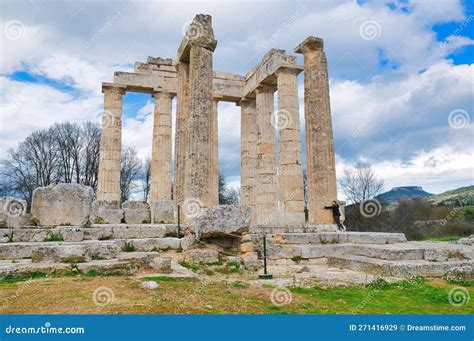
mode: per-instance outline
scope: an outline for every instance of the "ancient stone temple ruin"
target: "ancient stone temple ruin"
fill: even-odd
[[[213,71],[213,53],[217,45],[211,23],[211,16],[198,14],[190,25],[178,49],[176,60],[149,57],[146,63],[136,62],[134,72],[115,72],[113,83],[103,83],[104,103],[103,128],[100,155],[99,180],[97,198],[106,202],[120,202],[120,167],[122,96],[127,92],[151,93],[155,100],[152,148],[151,195],[150,204],[153,222],[174,221],[177,206],[181,204],[185,218],[192,217],[197,210],[218,205],[218,101],[232,102],[241,107],[241,203],[252,208],[252,224],[265,226],[274,225],[305,225],[305,216],[297,75],[304,71],[306,146],[309,224],[334,224],[331,212],[323,208],[337,197],[333,139],[329,100],[328,74],[323,42],[320,38],[308,37],[294,51],[304,55],[304,67],[296,63],[296,57],[286,54],[284,50],[272,49],[263,57],[262,61],[245,75]],[[172,100],[176,96],[176,119],[175,154],[172,158]],[[278,108],[274,107],[275,91],[278,95]],[[172,162],[174,162],[174,175],[172,178]]]
[[[134,72],[115,72],[113,83],[103,83],[104,105],[97,194],[91,187],[75,183],[60,183],[34,189],[30,214],[26,212],[26,200],[0,196],[0,279],[40,272],[48,274],[81,273],[132,275],[152,272],[187,278],[207,276],[206,272],[196,273],[192,271],[205,266],[211,275],[215,271],[256,280],[255,271],[261,271],[265,260],[275,274],[298,286],[297,279],[350,283],[367,283],[378,277],[443,276],[465,281],[474,279],[474,236],[453,243],[407,241],[404,233],[336,231],[331,211],[323,208],[336,198],[336,179],[327,67],[322,38],[307,37],[294,51],[304,55],[304,67],[296,64],[296,57],[275,49],[270,50],[256,66],[245,75],[213,71],[213,53],[217,45],[209,15],[197,15],[190,25],[180,46],[175,60],[149,57],[146,63],[136,63]],[[121,160],[122,98],[126,91],[149,93],[155,98],[152,151],[150,204],[132,200],[121,203],[120,182]],[[218,101],[233,102],[241,108],[241,205],[218,205]],[[305,216],[297,76],[304,71],[304,109],[306,152],[308,222]],[[176,97],[175,152],[172,156],[172,109]],[[179,206],[184,217],[177,223]],[[275,91],[278,97],[274,108]]]

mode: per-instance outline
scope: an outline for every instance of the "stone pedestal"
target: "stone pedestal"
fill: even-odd
[[[121,120],[122,110],[122,97],[124,93],[123,89],[118,86],[103,84],[104,102],[104,108],[102,122],[102,129],[100,145],[99,171],[98,178],[97,200],[116,201],[121,201],[120,181],[121,161],[121,146],[122,124]]]
[[[278,108],[278,114],[275,118],[279,134],[278,145],[278,181],[280,213],[279,220],[279,224],[300,225],[305,224],[304,205],[303,174],[301,159],[300,125],[299,116],[299,106],[297,84],[297,74],[300,70],[282,68],[277,72]]]
[[[277,222],[278,218],[278,192],[276,176],[275,149],[275,128],[272,123],[272,115],[274,111],[273,88],[262,86],[256,90],[256,103],[258,135],[257,140],[257,171],[256,206],[257,210],[256,217],[256,223],[259,225],[268,225]]]
[[[257,198],[256,194],[257,174],[257,122],[256,105],[255,100],[245,100],[238,103],[241,108],[241,197],[240,199],[242,204],[250,207],[252,211],[251,218],[251,223],[256,223],[256,204]]]
[[[309,222],[313,224],[334,223],[331,210],[324,209],[324,205],[329,205],[337,196],[333,136],[330,109],[327,62],[323,48],[324,44],[322,39],[314,37],[308,37],[296,48],[295,53],[304,53],[304,84],[305,94],[304,98],[305,112],[308,194]]]
[[[152,218],[152,222],[159,221],[168,221],[169,217],[155,217],[157,202],[167,202],[171,201],[171,173],[172,151],[172,95],[168,93],[158,92],[153,93],[155,100],[154,120],[152,150],[151,169],[150,190],[150,202]]]

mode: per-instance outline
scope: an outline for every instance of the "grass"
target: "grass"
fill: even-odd
[[[447,236],[443,237],[430,237],[425,240],[434,241],[439,241],[446,242],[453,241],[457,241],[463,237],[457,236]]]
[[[59,234],[57,233],[51,232],[49,233],[48,233],[47,237],[45,237],[43,241],[46,242],[63,241],[64,241],[63,237]]]
[[[72,270],[67,276],[53,276],[40,273],[32,275],[33,281],[25,282],[30,277],[13,277],[0,281],[0,302],[9,301],[8,305],[0,306],[0,312],[10,314],[45,314],[217,314],[229,313],[258,314],[329,314],[342,313],[373,314],[474,314],[473,300],[463,306],[455,307],[448,302],[448,294],[451,289],[457,286],[440,279],[429,281],[419,278],[390,283],[380,279],[366,286],[339,287],[327,288],[316,286],[309,288],[290,288],[291,298],[289,303],[279,307],[272,304],[270,298],[275,287],[269,285],[257,288],[239,280],[211,283],[185,279],[177,279],[165,276],[148,277],[139,279],[125,276],[103,276],[96,272],[80,274]],[[94,304],[92,297],[94,290],[104,286],[113,291],[115,299],[110,305],[101,307]],[[141,281],[152,280],[160,282],[160,286],[152,291],[141,287]],[[472,299],[474,293],[474,287],[466,287]],[[11,299],[21,287],[21,294]]]
[[[130,242],[126,241],[122,247],[122,251],[125,252],[134,252],[135,250],[135,249],[134,245]]]

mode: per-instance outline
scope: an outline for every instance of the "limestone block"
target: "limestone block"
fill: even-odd
[[[91,260],[91,253],[89,249],[84,245],[63,245],[60,247],[55,246],[45,247],[40,247],[33,250],[31,254],[31,258],[33,263],[47,262],[48,263],[80,263],[87,262]]]
[[[253,243],[251,242],[240,243],[240,252],[245,253],[249,252],[253,252]]]
[[[247,253],[239,257],[241,258],[245,269],[250,270],[254,270],[258,269],[259,263],[257,254],[252,252],[253,253]]]
[[[211,263],[215,263],[219,261],[219,254],[217,250],[207,249],[195,249],[191,250],[188,250],[184,252],[184,259],[186,262],[193,263],[205,263],[203,264]]]
[[[452,268],[447,271],[444,276],[446,280],[453,281],[464,282],[473,281],[474,279],[474,267],[471,263],[471,265],[466,265]]]
[[[114,238],[114,234],[113,229],[112,227],[99,227],[101,228],[96,228],[84,229],[83,234],[84,232],[84,239],[89,240],[109,240]]]
[[[120,202],[116,201],[97,200],[93,202],[92,206],[90,219],[91,223],[96,224],[117,224],[122,222],[123,216],[123,211],[120,206]]]
[[[204,239],[212,237],[221,237],[238,236],[247,233],[250,225],[251,211],[250,207],[243,205],[225,205],[217,207],[212,207],[207,209],[196,218],[196,236],[200,239]]]
[[[136,251],[141,252],[145,252],[157,250],[166,250],[171,249],[175,250],[180,248],[180,239],[176,238],[150,238],[146,239],[133,239],[127,242],[132,244]],[[117,241],[122,245],[126,241]]]
[[[47,187],[39,187],[34,190],[32,201],[32,218],[38,220],[39,225],[46,226],[66,225],[67,224],[79,226],[85,225],[89,220],[94,193],[92,187],[86,186],[79,184],[65,183],[61,183],[56,185],[51,185]]]
[[[197,246],[196,240],[194,235],[185,235],[181,240],[181,248],[186,251],[194,248]]]
[[[84,233],[82,228],[61,227],[57,227],[54,229],[56,234],[60,234],[62,237],[64,241],[71,242],[79,242],[83,240],[84,238]]]
[[[172,201],[160,201],[156,203],[154,210],[154,222],[157,223],[171,223],[175,221],[174,212],[174,205]]]
[[[469,237],[459,239],[457,242],[457,244],[470,245],[474,245],[474,235],[470,235]]]
[[[123,226],[114,226],[113,229],[113,237],[117,239],[127,239],[140,238],[144,238],[144,236],[142,236],[142,227],[139,225],[127,225]]]
[[[149,205],[147,203],[136,201],[126,201],[122,206],[124,213],[124,218],[126,223],[131,224],[136,224],[149,223],[151,222],[150,211]]]
[[[155,257],[151,262],[151,266],[156,272],[160,273],[164,273],[166,274],[171,273],[171,257]]]
[[[447,261],[451,254],[451,250],[447,248],[435,248],[431,249],[426,249],[424,253],[424,259],[429,261],[442,262]]]

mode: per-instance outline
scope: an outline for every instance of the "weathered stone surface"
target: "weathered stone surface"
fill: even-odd
[[[424,258],[429,261],[439,262],[443,262],[448,260],[452,254],[452,250],[449,248],[434,248],[432,249],[426,249],[424,252]]]
[[[11,197],[0,197],[0,227],[8,227],[17,228],[21,226],[25,221],[24,217],[26,213],[27,208],[27,204],[25,200],[17,198]]]
[[[171,257],[155,257],[151,262],[150,264],[153,269],[159,273],[164,273],[166,274],[171,273],[171,261],[172,261]]]
[[[77,225],[82,226],[89,222],[92,202],[94,197],[94,193],[91,187],[79,184],[65,183],[61,183],[56,185],[51,185],[47,187],[39,187],[34,190],[32,201],[32,212],[33,218],[38,220],[40,225],[45,226],[68,225]]]
[[[83,240],[84,238],[84,233],[82,228],[66,227],[57,227],[54,229],[56,234],[60,234],[58,235],[62,236],[63,240],[69,242],[79,242]]]
[[[155,289],[159,287],[159,284],[155,281],[144,281],[143,283],[142,281],[142,286],[147,289]]]
[[[37,263],[41,262],[58,263],[81,263],[86,262],[91,260],[92,255],[90,250],[84,245],[65,245],[61,247],[49,246],[51,247],[46,246],[37,248],[32,251],[31,256],[32,262]]]
[[[459,239],[457,242],[457,244],[468,245],[474,245],[474,235],[470,235],[469,237]]]
[[[120,201],[113,201],[97,200],[92,203],[90,221],[94,224],[117,224],[122,222],[124,215],[123,211],[120,206]]]
[[[245,269],[250,270],[254,270],[258,269],[259,264],[258,263],[258,257],[256,253],[248,253],[241,256],[239,257],[241,258]]]
[[[197,243],[196,239],[194,235],[185,235],[181,240],[181,248],[186,251],[197,247]]]
[[[239,236],[247,232],[250,225],[251,211],[250,207],[242,205],[225,205],[217,207],[212,207],[207,209],[196,218],[196,236],[200,239],[204,239],[212,237],[228,237]]]
[[[193,263],[215,263],[219,261],[219,254],[217,250],[207,249],[194,249],[192,250],[188,250],[184,252],[184,259],[186,262]]]
[[[455,267],[447,271],[444,276],[446,280],[452,281],[456,281],[458,282],[463,281],[465,282],[474,280],[474,266],[472,265],[464,265],[466,266]]]
[[[167,201],[158,201],[155,206],[154,211],[154,222],[157,223],[170,223],[175,221],[174,212],[174,206],[173,201],[169,200]]]
[[[136,201],[126,201],[122,206],[124,213],[124,219],[126,223],[131,224],[136,224],[149,223],[151,222],[150,211],[149,205],[147,203]]]
[[[180,248],[180,239],[176,238],[146,238],[144,239],[118,240],[116,241],[117,245],[121,248],[125,245],[126,242],[133,245],[135,251],[142,252],[161,250],[176,249]]]

